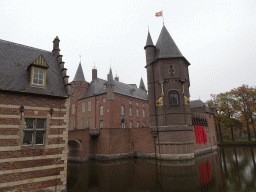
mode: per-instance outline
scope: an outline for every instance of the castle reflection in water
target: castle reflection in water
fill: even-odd
[[[211,153],[199,157],[192,161],[165,161],[142,159],[133,159],[110,161],[93,161],[85,163],[68,163],[68,175],[67,184],[68,192],[96,192],[100,191],[109,192],[163,192],[167,191],[180,192],[201,192],[242,191],[256,191],[256,171],[255,158],[256,148],[244,147],[220,147],[218,152]]]

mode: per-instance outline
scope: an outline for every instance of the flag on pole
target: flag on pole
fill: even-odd
[[[162,11],[158,12],[154,15],[157,17],[163,16]]]

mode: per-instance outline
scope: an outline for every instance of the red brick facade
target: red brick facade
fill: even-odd
[[[102,128],[121,128],[121,121],[124,123],[123,128],[137,127],[149,127],[149,108],[148,101],[142,99],[129,96],[123,94],[119,94],[114,92],[114,86],[110,85],[107,86],[107,92],[89,97],[79,99],[88,89],[91,85],[87,82],[72,82],[71,90],[69,118],[70,118],[69,125],[69,130],[89,128],[94,129],[100,128],[100,120],[103,125]],[[121,106],[125,107],[124,108],[124,114],[121,114]],[[89,122],[90,125],[88,125],[88,120]],[[92,69],[95,71],[97,69]]]
[[[41,96],[24,93],[18,93],[2,91],[0,93],[0,143],[0,191],[5,191],[15,189],[27,191],[45,188],[52,189],[56,188],[58,191],[65,188],[66,182],[67,160],[67,141],[68,133],[67,129],[68,119],[68,99],[46,96]],[[35,145],[23,146],[23,130],[25,126],[25,118],[41,118],[46,120],[46,124],[43,145]],[[20,106],[24,105],[24,112],[20,113]],[[50,109],[53,108],[54,112],[50,115]]]

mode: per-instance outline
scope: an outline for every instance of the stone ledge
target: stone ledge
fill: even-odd
[[[190,141],[186,142],[158,142],[160,143],[157,142],[154,144],[159,145],[157,144],[164,145],[181,145],[192,144],[195,142],[193,141]]]
[[[195,155],[196,156],[203,155],[201,154],[209,153],[213,151],[217,150],[217,146],[213,146],[213,147],[206,148],[197,150],[194,151]]]
[[[167,126],[158,126],[158,132],[174,131],[193,131],[193,126],[191,125],[169,125]],[[150,131],[153,132],[157,132],[157,127],[150,127]]]
[[[195,158],[195,154],[194,153],[191,153],[187,154],[159,154],[161,155],[157,154],[157,159],[166,160],[179,160],[177,161],[184,160],[191,160]]]
[[[97,154],[93,155],[93,159],[98,160],[112,160],[119,159],[132,158],[134,157],[134,153],[120,153],[120,154],[104,155],[99,155]]]
[[[84,158],[76,157],[68,157],[68,162],[84,162],[89,161],[89,157]]]

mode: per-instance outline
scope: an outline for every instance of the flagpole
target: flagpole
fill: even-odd
[[[163,27],[164,25],[164,21],[163,10],[162,11],[163,23]]]

